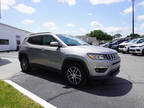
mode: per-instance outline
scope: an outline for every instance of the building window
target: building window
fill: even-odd
[[[0,45],[9,45],[9,40],[5,39],[0,39]]]

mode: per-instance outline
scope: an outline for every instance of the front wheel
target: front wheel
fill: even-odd
[[[67,66],[69,67],[66,67],[65,72],[65,77],[68,83],[73,86],[81,86],[85,84],[86,84],[87,80],[87,76],[86,72],[82,66],[83,65],[81,65],[78,63],[72,63]]]
[[[144,57],[144,50],[143,48],[142,54]]]
[[[31,69],[28,59],[25,57],[23,57],[20,61],[21,68],[23,72],[27,72],[31,70]]]

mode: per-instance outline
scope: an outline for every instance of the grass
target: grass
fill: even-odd
[[[43,108],[43,107],[29,98],[21,93],[17,90],[7,83],[3,81],[0,80],[0,108]]]

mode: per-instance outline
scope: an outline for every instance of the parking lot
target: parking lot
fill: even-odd
[[[40,69],[35,69],[30,72],[26,73],[21,72],[21,71],[17,57],[17,52],[13,52],[11,53],[0,53],[0,56],[2,59],[0,63],[0,78],[3,79],[9,79],[13,81],[19,85],[32,92],[38,96],[42,98],[48,102],[59,108],[143,108],[144,104],[144,92],[143,94],[144,88],[144,56],[135,56],[128,54],[119,54],[121,58],[121,65],[120,74],[115,78],[107,80],[99,81],[101,80],[91,80],[85,87],[81,88],[72,88],[66,84],[63,77],[53,72],[48,71]]]

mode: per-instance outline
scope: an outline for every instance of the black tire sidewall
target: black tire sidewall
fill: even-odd
[[[25,56],[24,58],[22,58],[20,63],[22,71],[25,72],[27,72],[31,70],[31,68],[28,60]],[[23,68],[22,63],[23,62],[25,62],[27,66],[27,68],[25,69]]]
[[[144,48],[142,51],[142,55],[144,56]]]
[[[65,79],[68,83],[70,85],[75,87],[79,87],[85,85],[87,81],[87,75],[86,70],[81,64],[77,63],[69,63],[67,67],[65,67],[64,72]],[[76,85],[73,84],[68,81],[67,76],[67,70],[71,67],[73,66],[77,67],[80,71],[82,76],[82,80],[81,80],[80,84]]]

